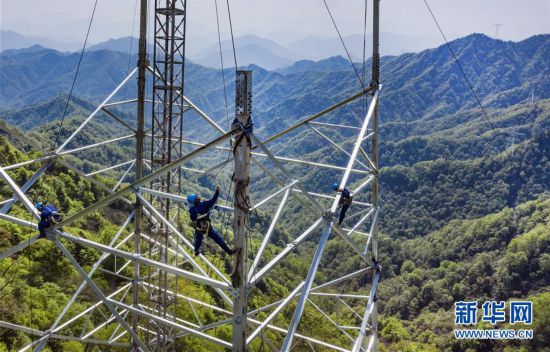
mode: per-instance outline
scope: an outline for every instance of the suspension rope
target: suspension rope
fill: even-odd
[[[449,42],[433,12],[428,4],[427,0],[423,0],[432,18],[444,40],[447,47],[452,55],[454,60],[462,74],[469,88],[481,110],[492,131],[495,138],[497,138],[497,134],[496,130],[485,109],[480,99],[475,91],[471,82],[467,76],[458,58]],[[509,161],[513,166],[513,161],[504,149],[504,153]]]
[[[345,43],[338,27],[333,16],[327,3],[326,0],[322,0],[328,13],[330,17],[334,27],[337,33],[341,43],[345,51],[349,61],[353,68],[356,76],[363,90],[367,90],[366,89],[365,85],[353,61]]]
[[[136,19],[138,0],[135,0],[134,8],[133,21],[131,33],[130,38],[131,38],[130,43],[127,66],[126,75],[128,75],[130,71],[131,60],[132,56],[134,39],[134,35],[135,29]],[[124,100],[126,100],[127,96],[127,91],[128,85],[124,85]],[[126,110],[126,104],[122,104],[122,110],[123,118]]]
[[[229,0],[226,0],[227,10],[228,10],[228,14],[230,29],[232,44],[233,53],[234,59],[235,69],[236,71],[238,67],[237,63],[237,59],[235,45],[233,30],[231,14]]]
[[[52,149],[52,153],[54,151],[58,144],[63,125],[74,88],[79,72],[81,64],[85,51],[90,32],[93,22],[97,6],[98,0],[95,0],[94,5],[88,27],[86,35],[79,59],[73,79],[69,93],[58,129],[54,145]]]
[[[215,7],[215,9],[217,26],[218,42],[220,58],[221,70],[223,86],[225,106],[226,120],[227,125],[229,122],[228,102],[227,95],[226,82],[225,78],[224,65],[222,48],[221,39],[220,26],[217,0],[214,1]]]
[[[364,0],[364,12],[363,35],[363,41],[362,64],[362,74],[363,82],[366,82],[366,55],[367,29],[368,7],[368,0]],[[367,95],[365,95],[364,98],[364,111],[363,115],[365,116],[367,114],[368,106],[368,102]]]

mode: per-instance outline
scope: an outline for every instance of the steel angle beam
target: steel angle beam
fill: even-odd
[[[150,266],[177,276],[181,277],[216,288],[229,289],[230,287],[227,283],[209,278],[205,276],[196,274],[185,270],[174,267],[170,265],[146,258],[138,254],[123,251],[98,243],[82,238],[73,236],[66,233],[59,232],[59,237],[81,245],[115,255],[131,261],[139,262],[140,264]]]

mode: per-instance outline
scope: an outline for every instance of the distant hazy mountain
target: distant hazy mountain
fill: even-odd
[[[254,64],[271,70],[278,69],[288,66],[299,60],[320,60],[338,55],[347,56],[338,37],[328,38],[308,37],[287,45],[282,45],[272,40],[252,35],[246,35],[235,38],[235,44],[239,66]],[[416,37],[387,33],[381,33],[381,51],[383,55],[397,55],[406,52],[415,52],[438,45],[441,41],[436,37]],[[39,44],[43,46],[61,51],[76,51],[81,49],[81,43],[62,43],[49,40],[45,38],[35,38],[27,37],[12,31],[2,31],[2,41],[0,49],[19,49]],[[201,44],[199,48],[191,39],[187,47],[187,55],[190,60],[201,65],[208,67],[220,68],[219,46],[217,42],[207,45]],[[87,51],[109,50],[124,53],[137,53],[138,43],[138,38],[127,37],[112,39],[89,46]],[[361,61],[363,54],[363,35],[356,34],[344,38],[345,43],[354,61]],[[224,63],[228,68],[233,62],[233,49],[231,40],[225,40],[221,42]],[[372,41],[368,35],[366,45],[367,58],[372,50]],[[149,42],[148,47],[149,54],[153,52],[153,46]]]
[[[341,56],[328,57],[330,58],[317,61],[309,60],[302,60],[298,61],[291,65],[277,70],[277,72],[284,74],[295,74],[307,72],[319,72],[344,71],[352,69],[351,62],[350,64],[349,60]]]
[[[125,53],[130,53],[135,54],[138,52],[139,38],[127,36],[129,37],[125,37],[114,39],[110,39],[106,41],[90,46],[87,50],[89,51],[108,50],[120,52]],[[153,53],[153,47],[149,42],[148,47],[148,51]]]
[[[434,47],[441,44],[441,39],[434,36],[428,36],[418,37],[389,33],[380,33],[380,40],[381,44],[380,49],[382,55],[399,55],[408,52],[417,52],[429,48]],[[292,43],[288,45],[288,48],[298,53],[302,59],[318,60],[335,55],[347,56],[339,37],[326,38],[322,38],[311,36]],[[363,54],[364,36],[359,34],[343,37],[344,42],[354,61],[361,61]],[[372,35],[368,33],[366,43],[366,56],[369,57],[372,50]]]
[[[73,43],[69,43],[54,41],[47,38],[37,37],[28,37],[20,34],[13,31],[5,30],[0,30],[0,51],[10,49],[18,49],[30,47],[35,45],[39,45],[61,51],[72,51],[77,50],[83,44]]]
[[[245,65],[254,64],[269,69],[274,69],[289,65],[295,61],[302,58],[299,54],[271,40],[251,35],[246,35],[235,38],[235,47],[237,54],[238,65]],[[210,46],[189,58],[194,62],[209,67],[220,68],[219,44],[217,43]],[[224,65],[229,66],[233,64],[233,52],[232,43],[229,39],[221,42],[224,61]]]

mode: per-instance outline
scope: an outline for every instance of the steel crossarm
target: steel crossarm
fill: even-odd
[[[370,176],[370,177],[358,186],[351,194],[352,198],[354,196],[362,190],[371,183],[372,183],[375,177],[376,176]]]
[[[231,287],[227,283],[209,278],[205,276],[196,274],[182,269],[150,259],[144,257],[138,254],[127,252],[85,239],[60,232],[58,236],[72,242],[107,253],[108,253],[133,261],[140,263],[140,264],[150,266],[169,273],[178,276],[197,282],[211,286],[215,288],[228,289]]]
[[[27,192],[45,172],[48,168],[50,165],[50,161],[48,161],[42,165],[33,175],[31,178],[29,178],[21,188],[22,193],[23,192]],[[0,213],[8,213],[13,205],[14,204],[15,204],[18,198],[16,197],[15,197],[10,200],[0,209]]]
[[[319,218],[295,240],[287,245],[285,249],[276,256],[267,264],[255,273],[254,276],[249,279],[249,284],[254,285],[266,275],[272,268],[282,260],[297,246],[308,238],[319,225],[323,222],[323,218]]]
[[[40,216],[37,210],[34,206],[18,186],[14,181],[2,167],[0,167],[0,176],[7,184],[11,188],[15,195],[27,210],[33,215],[35,219],[40,220]]]
[[[103,199],[75,214],[57,224],[54,228],[58,228],[65,226],[106,206],[113,202],[126,196],[132,193],[136,190],[161,176],[166,174],[173,169],[183,165],[183,164],[196,158],[212,148],[228,139],[234,131],[230,131],[212,141],[204,146],[193,151],[154,172],[147,175],[130,185],[120,190],[110,194],[110,195]]]
[[[266,139],[263,143],[266,144],[306,124],[339,108],[340,107],[352,102],[374,90],[374,87],[368,87],[355,94],[350,97],[343,100],[325,109],[320,112],[308,117],[304,118],[301,120],[286,128],[286,129],[275,134]]]
[[[182,98],[184,102],[209,124],[213,127],[219,132],[223,134],[226,134],[225,130],[221,127],[212,119],[192,102],[191,100],[184,95],[182,95]],[[162,78],[151,66],[146,67],[151,73],[159,78],[163,79]],[[173,89],[180,94],[184,94],[178,89]]]
[[[295,336],[308,342],[327,348],[337,351],[344,352],[351,352],[344,348],[310,337],[297,333]],[[232,319],[227,319],[219,321],[206,325],[202,327],[201,331],[205,331],[227,324],[231,323]],[[280,327],[272,324],[267,324],[265,328],[274,331],[285,334],[287,330]],[[248,317],[248,325],[256,325],[260,326],[262,323],[260,320]],[[186,336],[190,333],[179,333],[175,335],[176,339],[178,337]],[[279,351],[278,348],[274,350]]]
[[[295,180],[290,183],[280,188],[276,191],[253,205],[249,210],[252,211],[261,207],[279,194],[284,192],[288,189],[295,185],[299,180]],[[160,197],[168,198],[172,200],[184,203],[187,203],[187,199],[184,197],[155,190],[147,188],[141,187],[140,186],[139,191],[143,193],[148,193]],[[223,209],[227,210],[231,210],[234,208],[224,205],[217,204],[217,206]]]
[[[278,160],[293,163],[300,164],[322,168],[344,171],[345,169],[344,167],[328,164],[299,159],[280,156],[275,155],[274,158]],[[352,172],[358,174],[367,174],[372,173],[366,165],[367,170],[356,169],[352,169]],[[182,140],[181,143],[197,146],[203,146],[204,143]],[[262,153],[256,152],[252,152],[251,155],[254,156],[264,157],[268,157],[267,155]],[[230,151],[230,148],[222,147],[218,147],[214,149],[226,151]],[[204,171],[201,173],[205,173]],[[360,164],[364,165],[363,163]]]
[[[315,121],[311,121],[306,123],[308,124],[331,127],[336,128],[342,128],[347,129],[360,130],[361,128],[356,126],[352,126],[340,124],[336,124],[323,122]]]
[[[368,268],[363,268],[351,273],[330,281],[317,286],[311,289],[311,293],[325,287],[333,285],[344,281],[350,278],[363,273],[369,270],[370,268],[366,267]]]
[[[130,99],[114,102],[103,104],[104,107],[109,107],[121,105],[130,103],[134,103],[138,101],[138,99],[134,98],[135,99]]]
[[[246,344],[250,344],[258,334],[262,332],[262,330],[266,328],[269,323],[285,308],[298,293],[302,288],[305,283],[303,280],[272,312],[247,338]]]
[[[352,155],[331,139],[316,128],[312,126],[311,127],[311,123],[306,123],[306,126],[331,144],[338,149],[344,153],[348,156]],[[357,162],[358,163],[362,166],[368,169],[370,169],[371,168],[360,161],[358,159]]]
[[[329,343],[310,337],[306,336],[302,334],[296,333],[295,335],[296,337],[313,343],[336,351],[347,352],[352,352],[349,350]],[[268,329],[279,332],[283,334],[287,334],[289,329],[284,329],[278,326],[272,324],[268,324],[267,327]],[[248,319],[249,324],[252,323],[258,325],[262,323],[262,321],[252,318]]]
[[[108,103],[112,98],[128,81],[137,71],[137,66],[107,97],[80,125],[65,141],[61,146],[59,146],[55,152],[57,154],[61,152],[67,146],[69,142],[73,140],[76,135],[89,123],[98,112],[102,110],[104,104]]]
[[[257,252],[253,263],[250,268],[248,275],[249,281],[252,276],[262,257],[264,251],[271,238],[271,236],[274,231],[277,222],[279,218],[288,199],[290,193],[290,189],[287,189],[284,194],[282,199],[277,209],[270,225],[263,239],[260,247]]]
[[[159,316],[114,300],[108,298],[108,302],[111,304],[116,305],[133,313],[141,316],[148,319],[153,320],[159,323],[191,334],[230,349],[233,348],[231,344],[225,341],[186,326],[177,323]]]
[[[133,159],[131,160],[114,165],[106,168],[91,172],[85,175],[87,177],[88,177],[108,171],[127,165],[135,163],[135,161],[137,160]]]
[[[347,332],[342,329],[340,325],[337,323],[325,312],[310,299],[308,297],[308,302],[318,311],[341,332],[349,339],[353,342],[354,340]]]
[[[179,298],[183,299],[201,306],[206,307],[220,313],[230,315],[233,313],[230,311],[211,304],[202,301],[170,290],[165,291],[169,294],[174,295]],[[141,286],[148,288],[152,288],[157,287],[153,284],[149,283],[143,280],[139,282]]]
[[[111,191],[114,192],[122,183],[128,174],[132,169],[135,165],[135,162],[128,167],[124,173],[120,178],[112,189]]]
[[[128,129],[134,132],[136,132],[135,129],[126,122],[121,118],[115,115],[114,113],[107,109],[108,108],[104,105],[102,108],[102,111],[109,115],[111,117],[119,123]]]
[[[79,337],[62,335],[56,334],[52,334],[51,338],[62,340],[71,341],[75,341],[99,345],[105,345],[117,347],[129,347],[129,344],[125,343],[109,342],[109,341],[94,339],[83,339]],[[9,329],[20,331],[29,334],[38,336],[42,336],[47,333],[37,329],[24,326],[3,321],[0,320],[0,326]]]
[[[368,236],[367,242],[364,250],[364,254],[366,255],[371,241],[376,228],[377,228],[378,221],[379,217],[379,208],[376,208],[375,214],[373,217],[373,218]]]
[[[116,320],[116,316],[111,315],[109,318],[100,324],[99,324],[94,328],[88,332],[84,335],[81,337],[84,339],[95,334],[95,333],[115,320]],[[122,315],[125,320],[128,313],[126,310],[122,310],[118,313]],[[34,352],[38,352],[36,350],[36,348]],[[120,324],[116,326],[120,326]]]
[[[79,147],[70,150],[66,150],[56,154],[56,156],[60,156],[64,155],[73,154],[82,151],[94,148],[100,146],[126,140],[135,137],[135,134],[128,134],[130,135],[126,135],[118,137],[92,144]]]
[[[284,130],[277,133],[264,140],[262,143],[267,144],[292,131],[308,123],[313,123],[313,121],[337,109],[342,106],[354,101],[362,96],[363,96],[374,90],[374,87],[367,87],[366,89],[359,92],[325,109],[318,113],[308,117],[304,118],[290,126]],[[233,160],[233,156],[230,156],[229,158],[210,169],[207,173],[211,170],[222,166],[228,163]],[[257,148],[257,145],[252,147],[253,150]],[[352,127],[352,128],[360,130],[360,128]],[[320,124],[319,121],[315,123]]]
[[[26,240],[22,241],[18,244],[9,248],[0,254],[0,261],[24,249],[29,246],[33,243],[38,240],[39,236],[40,235],[36,235]],[[32,229],[36,229],[38,228],[37,224],[5,214],[0,213],[0,219],[8,221],[21,226],[27,227]]]
[[[324,194],[312,192],[307,192],[310,196],[314,196],[315,197],[329,199],[333,200],[337,197]],[[372,207],[372,204],[363,202],[355,201],[354,200],[353,204],[368,207]],[[292,189],[293,192],[300,193],[304,193],[300,190],[296,189]]]

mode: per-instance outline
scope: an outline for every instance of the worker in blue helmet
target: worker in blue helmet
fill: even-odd
[[[38,229],[40,233],[39,238],[46,238],[46,229],[59,222],[62,221],[62,216],[53,205],[49,205],[47,202],[39,202],[34,206],[40,213],[40,220],[38,224]]]
[[[341,194],[341,195],[338,206],[341,207],[338,224],[338,226],[340,226],[345,218],[346,214],[347,211],[352,203],[353,199],[350,192],[346,188],[340,189],[338,183],[333,183],[332,188],[334,191],[342,193]]]
[[[187,196],[187,200],[191,205],[189,209],[189,213],[194,229],[194,251],[195,255],[199,255],[199,252],[205,233],[228,254],[233,254],[237,251],[229,248],[223,239],[215,230],[211,225],[210,212],[213,207],[214,207],[219,196],[220,188],[221,187],[217,186],[213,196],[210,200],[202,201],[200,197],[194,193]]]

